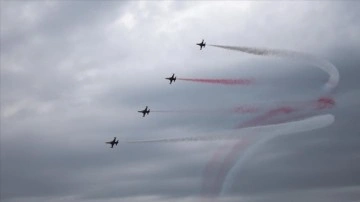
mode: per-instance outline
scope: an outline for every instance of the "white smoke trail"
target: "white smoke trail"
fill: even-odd
[[[173,143],[178,142],[201,141],[225,140],[234,139],[240,139],[242,136],[242,134],[257,133],[255,134],[261,133],[265,133],[272,137],[278,135],[290,133],[294,133],[311,130],[327,126],[326,124],[334,119],[332,115],[323,115],[318,117],[320,118],[315,117],[309,118],[302,120],[272,125],[261,126],[239,129],[241,130],[222,132],[222,135],[216,135],[202,136],[192,137],[170,138],[153,139],[145,140],[138,140],[120,141],[126,143]],[[318,119],[326,120],[327,122],[323,121],[323,125],[319,122],[318,126],[314,125]]]
[[[338,85],[339,79],[339,73],[337,69],[333,64],[326,60],[324,60],[309,54],[294,51],[286,50],[275,49],[257,48],[252,47],[234,46],[214,45],[210,45],[210,46],[231,50],[238,51],[250,54],[264,56],[270,56],[283,57],[285,58],[301,60],[305,62],[309,62],[311,64],[316,66],[322,70],[329,74],[329,79],[325,87],[330,90],[332,90]]]
[[[261,145],[272,139],[281,135],[285,135],[309,131],[326,127],[330,125],[334,122],[335,118],[332,114],[326,114],[308,118],[304,120],[300,121],[292,122],[288,122],[284,124],[278,124],[273,127],[282,127],[275,133],[270,133],[266,132],[266,136],[257,142],[248,149],[244,153],[232,168],[227,175],[224,182],[220,195],[223,195],[230,190],[232,185],[235,178],[235,171],[238,172],[245,161],[254,154]]]
[[[211,141],[225,139],[229,139],[234,138],[236,137],[229,137],[231,136],[226,137],[216,136],[201,136],[197,137],[190,137],[172,138],[155,139],[143,140],[134,140],[124,141],[122,142],[134,144],[139,143],[168,143],[183,142],[202,141]]]

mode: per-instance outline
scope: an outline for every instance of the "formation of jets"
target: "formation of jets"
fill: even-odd
[[[138,111],[138,112],[143,114],[143,118],[144,117],[150,113],[150,110],[147,105],[146,108],[144,110]],[[111,146],[112,149],[113,147],[113,146],[118,144],[119,141],[115,139],[117,138],[115,136],[114,139],[112,141],[108,142],[106,142],[106,144],[110,144]],[[170,81],[169,85],[170,84],[173,84],[171,83],[176,81],[176,79],[175,74],[174,74],[170,77],[164,79],[166,79]],[[197,43],[196,45],[200,46],[200,50],[202,50],[202,48],[206,46],[206,44],[203,39],[201,43]]]

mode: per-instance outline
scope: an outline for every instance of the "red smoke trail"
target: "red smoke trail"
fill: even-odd
[[[335,106],[335,102],[333,98],[327,97],[321,97],[314,101],[309,101],[289,103],[286,105],[270,110],[264,114],[244,123],[239,124],[236,128],[250,127],[252,126],[268,124],[272,124],[285,122],[293,119],[295,117],[290,117],[286,116],[285,118],[275,120],[276,116],[285,115],[295,112],[303,112],[303,114],[299,114],[301,115],[296,118],[302,117],[306,117],[306,115],[315,110],[322,110],[329,109]],[[260,108],[252,107],[238,107],[233,110],[234,112],[247,113],[255,113],[261,111],[265,109],[260,110]]]
[[[247,142],[243,139],[238,141],[237,141],[235,145],[233,146],[228,154],[224,159],[224,163],[221,166],[217,176],[216,177],[215,181],[218,182],[223,182],[228,172],[234,164],[237,157],[238,152],[242,149],[243,149]],[[220,191],[222,184],[223,183],[215,183],[212,192],[213,193],[217,192],[215,193],[218,195]]]
[[[289,116],[282,117],[271,119],[270,119],[267,121],[260,124],[262,125],[269,125],[280,124],[288,122],[291,120],[292,121],[298,121],[309,117],[309,113],[302,113],[294,115],[293,114],[290,118]]]
[[[285,106],[286,107],[281,107],[270,111],[261,116],[259,116],[251,120],[246,122],[239,125],[238,126],[237,128],[241,128],[255,126],[266,121],[271,118],[280,114],[287,114],[291,113],[295,110],[294,108]]]
[[[234,162],[237,157],[236,154],[240,151],[246,148],[248,142],[243,139],[238,140],[233,147],[229,149],[232,144],[226,143],[219,148],[213,155],[211,159],[207,164],[204,172],[202,188],[203,196],[206,196],[203,201],[216,201],[213,197],[218,195],[220,192],[222,183],[217,183],[225,180],[226,174],[233,165],[228,163]],[[223,158],[222,162],[218,161]]]
[[[203,83],[217,84],[228,85],[249,85],[254,83],[254,79],[198,79],[182,78],[178,78],[178,80],[187,81]]]
[[[335,104],[334,98],[326,97],[320,97],[319,99],[310,101],[294,102],[283,103],[279,106],[273,106],[273,109],[270,108],[270,106],[265,106],[245,105],[229,109],[193,109],[181,110],[183,109],[177,110],[153,110],[150,112],[157,113],[187,113],[191,114],[202,113],[233,113],[248,114],[264,112],[265,114],[245,123],[241,124],[236,128],[248,127],[253,126],[258,124],[255,123],[263,123],[267,120],[274,116],[281,114],[287,114],[291,113],[295,111],[316,110],[328,109],[332,108]]]
[[[216,176],[217,171],[220,169],[221,164],[218,159],[222,159],[222,156],[225,150],[227,150],[229,147],[230,146],[226,143],[220,147],[213,155],[211,159],[207,164],[204,171],[203,181],[202,185],[202,189],[203,195],[209,196],[213,196],[217,194],[215,192],[214,194],[215,187],[217,183],[215,182],[216,178],[213,176]]]
[[[316,104],[316,108],[319,109],[323,109],[332,108],[335,104],[335,102],[332,98],[328,97],[322,97],[318,99]]]

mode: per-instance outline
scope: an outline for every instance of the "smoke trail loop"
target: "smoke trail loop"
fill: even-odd
[[[250,54],[262,56],[270,56],[283,57],[293,59],[299,59],[303,61],[308,62],[316,66],[324,71],[329,74],[329,78],[327,84],[326,82],[326,87],[331,90],[332,90],[338,85],[339,79],[339,73],[337,69],[334,65],[327,61],[308,54],[294,51],[276,49],[256,48],[252,47],[236,46],[230,46],[218,45],[210,44],[210,46],[226,49],[231,50],[238,51]]]
[[[328,74],[329,76],[327,83],[325,85],[325,89],[331,93],[337,87],[339,80],[339,73],[337,69],[334,65],[329,62],[307,54],[293,51],[261,48],[244,47],[240,46],[240,47],[233,46],[215,45],[210,44],[210,46],[231,50],[239,51],[250,54],[254,55],[265,56],[273,56],[301,60],[309,63],[319,68]],[[293,107],[281,107],[269,111],[263,115],[255,118],[254,119],[240,125],[238,128],[253,126],[263,124],[267,121],[272,119],[280,114],[289,114],[297,110]],[[226,162],[223,164],[228,164],[229,167],[227,176],[224,180],[220,179],[223,185],[222,187],[221,194],[224,194],[224,192],[229,190],[230,185],[232,185],[235,177],[233,176],[234,168],[232,162]],[[260,145],[271,139],[275,137],[280,134],[272,134],[274,135],[268,136],[248,149],[242,157],[238,161],[236,165],[242,166],[243,162],[247,158],[252,155],[259,145]],[[335,101],[330,98],[323,97],[318,99],[315,105],[316,109],[321,109],[330,108],[335,105]],[[231,157],[233,153],[237,153],[236,146],[235,144],[233,152],[227,155]],[[329,115],[326,117],[332,116],[327,123],[328,125],[332,123],[333,115]],[[326,123],[327,120],[324,117],[323,122],[316,123],[322,125],[320,124]],[[295,128],[291,128],[292,132],[287,133],[291,133],[297,129]],[[301,125],[299,125],[305,129],[310,129]]]
[[[221,192],[221,195],[230,190],[232,184],[235,178],[235,170],[239,171],[244,162],[256,152],[259,147],[268,141],[280,135],[293,134],[301,132],[310,131],[317,129],[326,127],[330,125],[335,121],[335,117],[331,114],[326,114],[324,115],[314,116],[301,121],[297,121],[283,124],[278,124],[286,127],[282,128],[281,132],[275,133],[270,134],[263,138],[245,151],[245,152],[236,163],[232,168],[225,178]]]

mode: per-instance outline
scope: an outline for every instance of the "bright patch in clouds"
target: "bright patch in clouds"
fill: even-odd
[[[130,30],[133,29],[136,24],[136,21],[134,15],[130,13],[126,13],[125,15],[121,17],[119,21],[116,23],[120,23],[128,29]]]

